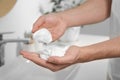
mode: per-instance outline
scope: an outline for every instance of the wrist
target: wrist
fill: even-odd
[[[92,61],[96,58],[93,57],[94,53],[93,52],[90,48],[86,47],[80,47],[79,50],[80,54],[79,52],[79,59],[80,63],[83,62],[87,62]]]

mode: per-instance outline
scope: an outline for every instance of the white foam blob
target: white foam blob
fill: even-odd
[[[33,39],[38,42],[41,43],[46,43],[47,44],[52,42],[53,40],[52,41],[52,36],[50,32],[45,28],[43,28],[37,31],[33,34]]]
[[[44,49],[39,51],[38,53],[39,53],[41,58],[45,60],[46,60],[51,56],[57,56],[61,57],[65,55],[63,54],[65,54],[67,49],[68,49],[68,46],[65,47],[61,46],[63,47],[53,44],[55,45],[50,45],[44,46]]]
[[[58,57],[64,56],[65,53],[68,48],[68,46],[61,46],[57,44],[54,44],[50,43],[54,40],[52,40],[52,36],[50,32],[45,28],[43,28],[39,30],[34,33],[33,36],[34,41],[37,42],[38,45],[39,43],[42,44],[41,48],[37,46],[38,47],[36,51],[37,51],[38,54],[40,54],[40,57],[45,60],[46,60],[51,56],[60,56]]]

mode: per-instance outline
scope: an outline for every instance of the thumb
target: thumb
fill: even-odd
[[[44,25],[45,19],[44,15],[43,17],[42,15],[33,25],[32,33],[33,31],[33,33],[37,31],[40,27],[43,23]]]
[[[72,64],[73,60],[72,59],[73,57],[69,55],[67,55],[62,57],[54,56],[48,58],[48,62],[55,64],[59,64],[57,65],[62,64]]]

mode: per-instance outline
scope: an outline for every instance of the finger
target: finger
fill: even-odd
[[[49,63],[45,60],[41,59],[37,54],[29,52],[23,51],[21,51],[21,53],[23,56],[24,57],[30,60],[40,66],[47,68],[51,70],[54,70],[55,66],[54,64]]]
[[[33,56],[38,57],[40,56],[34,53],[25,51],[21,51],[20,53],[22,53],[20,54],[24,56],[22,57],[29,58],[29,59]]]
[[[61,65],[66,64],[71,64],[73,61],[73,57],[68,55],[67,56],[59,57],[55,56],[49,57],[47,61],[51,63],[60,65],[61,63]]]
[[[53,69],[49,69],[54,72],[64,69],[69,66],[71,65],[55,65]]]
[[[30,60],[38,65],[49,69],[54,72],[58,71],[67,67],[68,66],[70,65],[65,65],[67,64],[63,65],[58,65],[51,63],[47,62],[44,60],[40,58],[39,57],[37,54],[29,52],[23,51],[21,51],[21,54],[26,58]]]
[[[46,61],[40,58],[39,58],[38,54],[29,52],[23,51],[21,51],[21,53],[23,56],[24,57],[39,65],[45,67],[46,67]]]
[[[41,17],[34,23],[32,31],[33,33],[37,31],[40,27],[43,23],[44,25],[45,19],[45,17],[43,16]]]
[[[39,55],[35,53],[24,51],[19,52],[24,56],[22,57],[24,57],[32,61],[36,61],[36,63],[39,57]]]

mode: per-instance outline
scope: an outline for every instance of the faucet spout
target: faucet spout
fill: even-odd
[[[0,43],[0,66],[3,66],[5,63],[4,56],[5,58],[4,53],[4,44],[9,43],[15,42],[16,43],[23,42],[21,43],[29,44],[30,43],[30,39],[9,39],[5,40],[1,40]]]
[[[29,44],[30,40],[31,39],[6,39],[8,40],[4,40],[0,41],[0,45],[7,43],[18,42],[23,42],[21,43]]]

